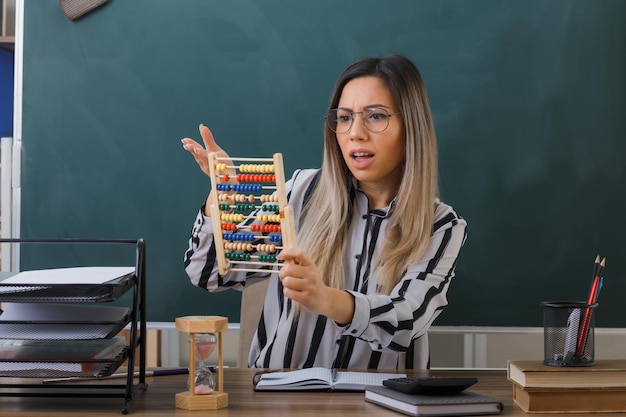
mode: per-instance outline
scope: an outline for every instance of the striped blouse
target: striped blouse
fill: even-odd
[[[273,368],[302,368],[318,366],[357,369],[426,369],[429,365],[427,330],[447,304],[446,294],[453,276],[458,255],[466,237],[466,222],[449,206],[438,200],[435,206],[435,220],[429,246],[421,260],[410,266],[389,296],[376,291],[376,276],[370,273],[371,261],[377,256],[383,241],[392,204],[384,209],[369,210],[367,196],[356,189],[354,195],[355,215],[350,226],[350,237],[344,257],[345,290],[354,296],[355,310],[352,322],[344,326],[303,309],[295,322],[289,311],[290,301],[283,296],[281,283],[276,274],[230,272],[224,276],[219,275],[214,244],[212,222],[200,210],[193,226],[188,248],[184,256],[185,270],[193,284],[212,292],[230,289],[242,290],[246,284],[262,279],[270,280],[259,325],[253,339],[248,362],[250,367]],[[306,191],[317,170],[297,170],[286,185],[290,205],[294,208],[294,214],[297,225]]]

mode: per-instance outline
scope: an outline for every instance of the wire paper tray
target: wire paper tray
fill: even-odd
[[[43,378],[70,377],[97,377],[109,375],[119,367],[128,356],[129,349],[122,336],[109,339],[82,341],[54,341],[4,340],[0,341],[0,377]]]
[[[74,266],[27,270],[19,272],[0,272],[0,306],[8,314],[0,313],[0,397],[80,397],[123,398],[122,413],[127,415],[135,398],[148,387],[145,381],[146,303],[145,243],[143,239],[0,239],[4,243],[30,244],[77,245],[81,251],[88,245],[132,245],[135,249],[135,261],[125,266],[106,266],[111,258],[104,265],[86,266]],[[99,378],[109,376],[125,362],[130,370],[125,384],[44,384],[40,381],[26,382],[27,379]],[[130,293],[133,297],[124,305],[131,308],[79,304],[112,302]],[[128,342],[124,337],[113,335],[128,324],[129,330]],[[133,369],[138,369],[138,378],[133,377]]]
[[[3,303],[0,313],[0,339],[53,340],[75,340],[106,339],[117,335],[131,320],[130,309],[125,307],[99,306],[87,306],[72,304],[9,303]]]
[[[16,284],[4,284],[0,280],[0,301],[13,302],[46,303],[56,302],[57,303],[95,303],[115,301],[133,286],[135,274],[131,273],[102,284],[52,284],[48,285],[30,284],[14,285]]]
[[[117,369],[118,369],[127,358],[127,348],[117,358],[109,360],[103,360],[84,362],[6,362],[0,361],[0,377],[35,378],[53,378],[76,377],[104,377],[110,375]]]

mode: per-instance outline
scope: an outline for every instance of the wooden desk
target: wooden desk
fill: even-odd
[[[252,386],[252,377],[256,370],[250,369],[229,368],[224,371],[224,389],[229,395],[229,407],[221,410],[207,411],[189,411],[175,408],[175,393],[187,390],[187,375],[147,377],[148,388],[135,402],[128,416],[228,416],[272,417],[283,416],[323,416],[328,417],[339,416],[343,417],[356,416],[403,416],[401,414],[370,403],[365,402],[363,392],[254,392]],[[0,397],[0,416],[14,416],[19,413],[30,416],[60,417],[65,416],[121,416],[122,398],[52,398]],[[448,376],[476,376],[480,381],[470,389],[500,400],[504,405],[503,416],[526,416],[526,414],[512,402],[512,384],[506,380],[506,371],[464,370],[462,371],[431,371],[429,375]],[[426,371],[418,371],[414,375],[428,375]],[[612,414],[594,414],[594,416],[616,415]]]

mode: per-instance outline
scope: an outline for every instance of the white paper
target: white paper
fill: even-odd
[[[126,275],[135,271],[135,267],[75,267],[71,268],[66,268],[35,270],[21,272],[0,282],[3,284],[8,284],[17,285],[24,284],[33,285],[74,284],[101,284]]]

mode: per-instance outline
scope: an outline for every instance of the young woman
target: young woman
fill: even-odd
[[[363,59],[348,66],[337,80],[326,117],[322,169],[297,170],[287,184],[289,203],[294,209],[299,248],[283,250],[278,257],[286,262],[279,274],[255,275],[232,272],[223,277],[218,274],[208,204],[202,207],[195,221],[185,258],[185,269],[193,284],[211,292],[231,288],[241,290],[248,283],[262,278],[270,280],[263,311],[250,351],[249,366],[268,368],[300,368],[317,366],[356,369],[428,368],[429,359],[427,330],[447,304],[446,294],[454,274],[456,261],[466,236],[466,222],[438,197],[437,144],[427,93],[419,71],[408,58],[395,56]],[[228,156],[216,143],[209,129],[201,124],[200,131],[204,146],[189,138],[182,139],[184,149],[190,152],[204,172],[208,173],[207,152],[218,152],[223,156]]]

